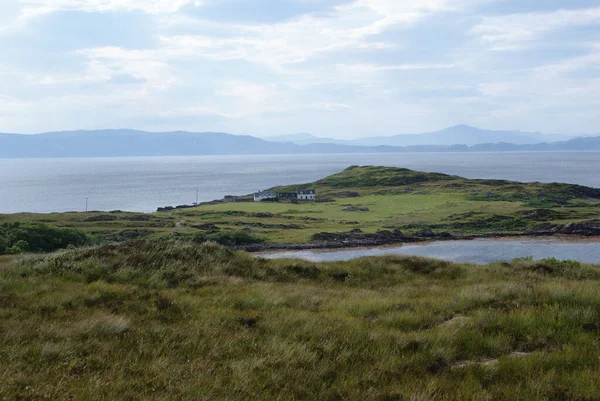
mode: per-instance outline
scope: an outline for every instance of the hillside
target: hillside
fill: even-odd
[[[600,267],[553,260],[535,262],[526,260],[483,266],[457,264],[412,257],[364,258],[350,262],[316,263],[294,260],[269,261],[209,244],[200,245],[178,242],[135,242],[0,261],[0,354],[6,363],[0,364],[0,399],[107,400],[368,400],[593,400],[600,393],[598,349],[600,345]]]

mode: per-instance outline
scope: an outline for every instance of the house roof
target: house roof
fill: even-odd
[[[259,191],[255,193],[254,192],[254,196],[270,196],[275,197],[277,196],[275,192],[267,191]]]
[[[296,192],[300,195],[312,195],[316,194],[315,190],[299,190]]]

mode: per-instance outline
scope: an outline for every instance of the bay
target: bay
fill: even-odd
[[[199,194],[199,201],[208,201],[228,195],[241,195],[278,185],[310,182],[337,172],[351,165],[380,165],[402,167],[431,172],[440,172],[472,178],[489,178],[521,181],[564,182],[600,188],[600,152],[503,152],[499,153],[431,153],[303,155],[213,156],[183,157],[106,158],[44,159],[18,159],[0,160],[0,213],[35,212],[41,213],[85,210],[87,197],[89,210],[119,210],[145,212],[155,211],[159,206],[190,204],[196,200],[196,189]]]

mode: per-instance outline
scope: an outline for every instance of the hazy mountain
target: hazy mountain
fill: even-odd
[[[428,133],[416,134],[398,135],[387,137],[376,137],[360,139],[351,142],[352,144],[364,146],[375,146],[379,145],[398,146],[433,145],[453,145],[458,144],[471,146],[474,145],[492,143],[512,143],[517,145],[559,141],[571,139],[572,137],[565,135],[550,135],[537,132],[507,131],[498,131],[481,129],[465,125],[458,125],[438,131]]]
[[[306,145],[299,145],[290,143],[272,142],[250,136],[241,136],[222,133],[204,133],[176,132],[154,133],[131,130],[103,130],[99,131],[78,131],[58,132],[32,135],[0,134],[0,158],[31,158],[94,157],[164,156],[218,155],[302,154],[357,153],[426,152],[466,152],[489,151],[567,151],[600,150],[600,137],[581,137],[567,141],[533,144],[497,143],[478,144],[473,146],[436,144],[403,146],[358,146],[330,143],[313,143]]]
[[[279,136],[264,138],[266,141],[292,143],[299,145],[305,145],[313,143],[329,143],[360,146],[410,146],[433,145],[453,145],[458,144],[471,146],[475,145],[495,143],[532,144],[568,140],[573,138],[572,136],[556,134],[546,134],[538,132],[506,131],[489,130],[463,125],[458,125],[438,131],[418,134],[408,134],[389,136],[380,136],[350,140],[342,140],[331,138],[319,137],[306,133]]]
[[[240,136],[221,133],[201,133],[179,132],[157,133],[120,129],[122,130],[76,131],[57,132],[33,135],[16,135],[6,134],[0,135],[0,157],[5,158],[74,157],[137,156],[214,155],[243,154],[276,154],[295,153],[297,146],[283,143],[272,143],[250,136]]]
[[[306,133],[297,133],[299,134],[284,135],[280,136],[266,137],[262,139],[272,142],[276,142],[291,143],[299,145],[306,145],[316,143],[325,143],[338,144],[351,145],[353,141],[347,140],[340,140],[332,138],[324,138],[318,137],[314,135]]]

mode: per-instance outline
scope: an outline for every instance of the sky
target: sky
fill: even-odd
[[[537,131],[552,133],[600,133],[600,2],[591,0],[0,0],[0,132],[27,133],[77,129],[131,128],[153,131],[180,130],[273,136],[305,132],[337,139],[433,131],[460,123],[491,129]]]

